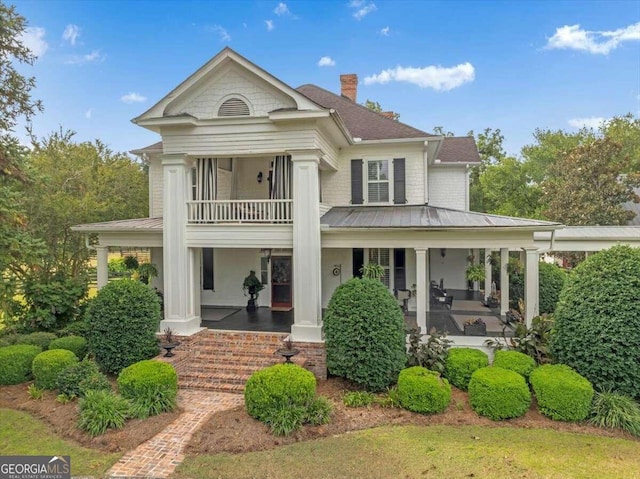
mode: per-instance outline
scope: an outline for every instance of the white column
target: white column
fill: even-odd
[[[500,299],[501,303],[500,312],[501,315],[505,315],[509,310],[509,277],[508,270],[509,252],[508,248],[500,248],[500,259],[501,263],[500,272],[501,297]]]
[[[293,293],[294,323],[291,330],[292,338],[296,341],[318,342],[322,341],[321,278],[321,254],[318,168],[321,152],[316,150],[288,151],[292,158],[293,174]]]
[[[483,259],[485,268],[484,293],[485,302],[487,302],[490,295],[492,291],[492,267],[489,259],[492,253],[492,249],[486,247],[485,252]]]
[[[533,318],[539,315],[539,265],[539,255],[536,248],[525,248],[526,256],[525,285],[525,295],[524,299],[525,303],[525,320],[528,327],[531,326]]]
[[[472,264],[481,264],[480,251],[480,249],[476,248],[472,250],[473,260]],[[479,291],[479,282],[474,280],[473,285],[473,291]]]
[[[431,273],[430,275],[431,267],[431,252],[433,249],[426,248],[426,275],[425,279],[426,299],[425,301],[426,305],[426,311],[429,312],[430,310],[430,295]]]
[[[191,162],[185,155],[163,155],[162,159],[163,171],[163,247],[164,301],[165,317],[161,324],[161,330],[170,327],[178,334],[189,335],[201,330],[199,310],[194,310],[193,256],[186,244],[187,203],[191,191],[190,186]]]
[[[97,258],[97,288],[98,290],[105,286],[108,282],[108,246],[96,246]]]
[[[426,261],[427,257],[427,250],[422,248],[415,248],[416,258],[416,314],[417,324],[422,334],[427,334],[426,325],[426,314],[430,295],[428,290],[427,275],[427,265]]]

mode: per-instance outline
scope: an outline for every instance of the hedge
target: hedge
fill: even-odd
[[[84,359],[79,363],[69,366],[58,374],[56,383],[56,387],[61,394],[65,394],[69,397],[83,397],[91,390],[111,390],[111,386],[106,376],[100,372],[96,362],[89,359]]]
[[[487,354],[477,349],[469,348],[453,348],[449,351],[446,362],[444,374],[451,384],[463,390],[467,390],[471,375],[477,370],[488,366],[489,362]]]
[[[58,376],[63,370],[72,365],[77,363],[78,359],[74,353],[70,351],[61,349],[55,349],[42,352],[33,359],[32,368],[32,372],[35,379],[35,383],[37,387],[47,389],[55,389]]]
[[[551,419],[565,421],[579,421],[585,419],[589,415],[594,394],[594,389],[589,381],[568,366],[560,364],[554,365],[542,365],[530,374],[530,381],[536,396],[538,408],[540,412]]]
[[[41,352],[41,347],[30,345],[14,345],[0,348],[0,385],[4,385],[19,384],[25,382],[30,379],[32,372],[32,363],[34,358]]]
[[[566,271],[560,267],[554,264],[543,262],[538,262],[539,274],[539,314],[549,314],[554,313],[561,293],[568,276]],[[517,309],[519,300],[524,298],[524,272],[509,275],[510,284],[509,289],[510,307]]]
[[[511,370],[521,375],[527,379],[536,366],[535,360],[531,357],[521,352],[508,350],[509,351],[501,350],[497,350],[494,355],[494,359],[492,365],[498,367]]]
[[[415,366],[401,371],[399,375],[397,387],[398,395],[401,405],[406,409],[416,412],[425,414],[442,412],[446,409],[451,400],[451,388],[447,380],[440,377],[439,373],[427,369],[419,366]]]
[[[62,349],[71,351],[75,354],[78,359],[83,359],[87,353],[87,343],[86,339],[80,336],[67,336],[53,340],[49,345],[49,349]]]
[[[56,339],[57,337],[54,333],[46,332],[35,332],[28,334],[19,336],[16,344],[27,344],[34,345],[40,347],[43,351],[49,349],[50,342]]]
[[[523,416],[531,405],[531,394],[528,386],[523,376],[513,371],[499,367],[493,366],[476,370],[472,375],[468,388],[469,394],[469,401],[474,411],[480,415],[495,420],[499,420]]]
[[[404,316],[395,299],[389,291],[379,280],[353,278],[338,287],[333,294],[324,317],[324,330],[328,372],[336,376],[343,377],[372,391],[380,391],[395,383],[399,373],[406,366],[406,337]]]
[[[125,368],[120,372],[117,381],[120,394],[125,398],[131,400],[132,406],[132,413],[135,417],[144,418],[175,409],[177,400],[178,382],[177,373],[171,364],[153,360],[143,360]]]

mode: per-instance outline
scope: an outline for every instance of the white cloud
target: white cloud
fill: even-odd
[[[48,44],[45,40],[46,30],[41,27],[28,27],[23,32],[19,39],[23,45],[31,51],[36,57],[40,57],[44,55],[48,48]]]
[[[328,56],[325,56],[321,57],[317,64],[318,66],[322,67],[327,66],[331,66],[329,67],[335,66],[336,62],[330,57]]]
[[[291,13],[286,4],[282,2],[280,2],[274,10],[274,13],[279,16],[287,15],[291,15]]]
[[[274,30],[275,27],[273,21],[271,20],[265,20],[265,23],[268,31],[270,31]]]
[[[99,50],[95,50],[90,53],[82,55],[74,55],[64,62],[67,64],[80,64],[100,62],[104,61],[106,57],[101,54]]]
[[[475,70],[472,64],[467,62],[454,67],[430,66],[420,68],[396,66],[396,68],[384,70],[378,74],[374,74],[367,77],[364,80],[365,85],[376,84],[374,83],[384,84],[394,81],[412,83],[422,88],[431,88],[438,91],[448,91],[474,80],[475,76]]]
[[[131,92],[125,95],[123,95],[120,99],[121,101],[128,104],[146,102],[147,98],[136,92]]]
[[[368,2],[368,3],[363,0],[352,0],[348,3],[349,8],[355,9],[353,16],[356,20],[360,20],[370,13],[371,13],[377,10],[377,6],[372,2]]]
[[[231,37],[227,30],[223,27],[217,24],[212,26],[208,27],[208,29],[219,36],[220,41],[225,42],[229,42],[231,41]]]
[[[85,118],[89,120],[92,118],[93,109],[89,108],[85,113]]]
[[[75,46],[77,39],[80,35],[80,30],[78,26],[73,24],[70,24],[65,27],[65,29],[62,35],[63,40],[67,40],[70,44]]]
[[[608,122],[610,120],[603,117],[599,117],[591,116],[593,117],[576,118],[568,120],[568,124],[573,127],[579,129],[585,127],[589,128],[598,129],[604,123]]]
[[[626,41],[636,41],[640,40],[640,22],[639,22],[623,28],[611,31],[590,31],[582,29],[579,24],[569,26],[567,25],[557,28],[555,33],[547,42],[546,48],[551,49],[568,49],[584,51],[594,54],[601,54],[606,55]]]
[[[390,32],[390,27],[389,28],[388,26],[383,28],[378,32],[382,35],[385,36],[389,36]]]

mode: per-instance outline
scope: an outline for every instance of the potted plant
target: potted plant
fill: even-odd
[[[485,269],[484,265],[475,264],[471,264],[466,268],[465,275],[467,280],[472,282],[481,281],[485,280]]]
[[[243,291],[245,296],[249,294],[249,298],[248,303],[246,307],[247,311],[255,311],[256,307],[256,301],[259,295],[259,292],[265,287],[262,283],[257,277],[255,271],[251,270],[249,275],[244,279],[243,284]]]
[[[464,334],[471,336],[486,336],[486,324],[483,320],[479,317],[475,319],[471,319],[467,320],[464,324]]]
[[[175,348],[181,344],[177,339],[173,330],[169,327],[164,330],[164,334],[162,338],[161,345],[162,348],[165,349],[166,353],[163,357],[173,357],[175,354],[171,351]]]
[[[296,355],[300,352],[297,348],[293,348],[293,344],[290,337],[283,341],[284,347],[277,350],[275,353],[280,355],[285,358],[285,363],[292,363],[291,358]]]

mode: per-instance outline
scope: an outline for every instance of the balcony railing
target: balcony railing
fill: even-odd
[[[232,200],[188,201],[188,224],[242,223],[275,223],[284,224],[292,222],[292,200]]]

